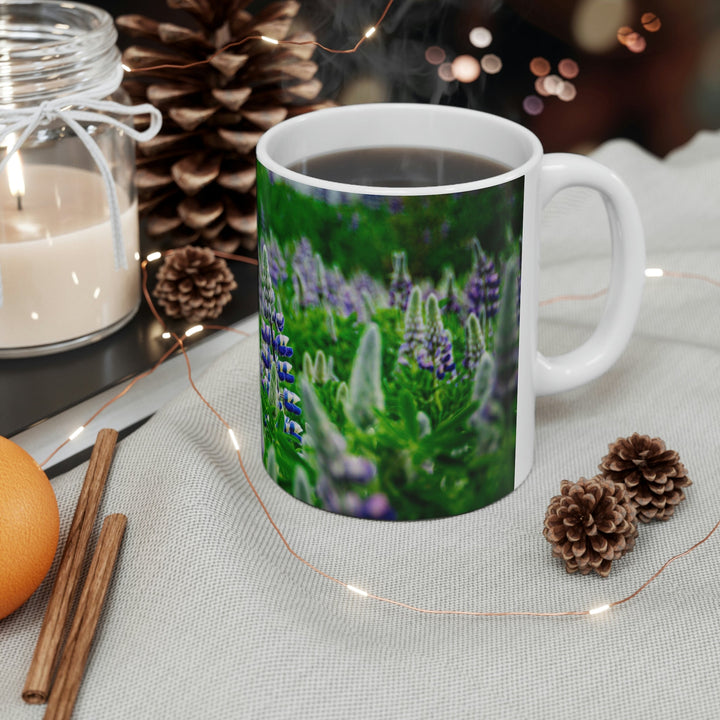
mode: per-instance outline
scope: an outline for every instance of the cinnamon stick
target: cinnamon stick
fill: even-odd
[[[112,459],[118,435],[117,431],[110,429],[102,429],[97,436],[56,577],[51,593],[38,640],[27,676],[22,696],[26,703],[39,704],[47,701],[52,681],[52,676],[58,657],[63,633],[77,586]]]
[[[105,518],[100,535],[82,591],[68,636],[44,717],[45,720],[67,720],[71,717],[86,665],[95,633],[123,537],[127,520],[126,515],[114,514]]]

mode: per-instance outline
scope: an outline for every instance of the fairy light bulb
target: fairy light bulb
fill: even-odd
[[[363,597],[368,597],[368,592],[366,591],[349,584],[347,584],[346,587],[349,591],[359,595]]]
[[[237,451],[241,450],[236,436],[232,428],[228,428],[228,432],[235,450]]]
[[[652,277],[663,277],[664,273],[663,269],[659,268],[646,268],[644,272],[645,276],[649,278]]]
[[[80,426],[75,430],[68,436],[68,440],[72,441],[76,439],[83,431],[84,430],[84,426]]]
[[[372,26],[365,32],[364,37],[366,38],[370,38],[376,31],[376,26]]]
[[[154,262],[154,261],[159,259],[162,257],[162,253],[158,251],[154,251],[146,256],[146,261],[149,262]]]
[[[204,330],[204,326],[202,325],[197,325],[190,327],[185,333],[185,337],[190,337]]]
[[[609,604],[605,604],[601,606],[599,606],[589,610],[588,613],[590,615],[595,615],[603,613],[610,609],[610,605]]]
[[[271,44],[277,45],[280,43],[277,39],[262,35],[261,38],[264,41]]]

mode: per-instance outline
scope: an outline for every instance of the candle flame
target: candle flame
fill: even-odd
[[[21,199],[25,194],[25,186],[23,168],[20,152],[16,151],[11,157],[8,162],[7,167],[8,182],[11,195],[15,198]],[[4,147],[9,151],[15,144],[17,140],[15,133],[10,133],[5,140]]]

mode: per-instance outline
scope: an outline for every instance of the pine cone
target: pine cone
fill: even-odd
[[[191,322],[200,322],[204,320],[217,318],[231,298],[231,292],[238,286],[224,259],[216,257],[211,249],[188,246],[168,253],[157,273],[157,283],[152,293],[170,318],[182,318]]]
[[[564,479],[561,484],[561,494],[552,498],[545,517],[543,534],[553,547],[553,554],[565,562],[566,571],[571,574],[579,571],[583,576],[593,571],[604,577],[610,573],[612,563],[634,548],[637,535],[636,514],[623,486],[597,476],[591,479],[580,478],[576,484]]]
[[[191,27],[156,21],[140,15],[124,15],[116,18],[119,29],[146,42],[128,48],[123,54],[123,62],[134,70],[123,85],[135,102],[152,102],[163,114],[163,130],[153,139],[138,146],[136,185],[139,191],[140,213],[147,219],[146,230],[152,238],[168,238],[173,247],[196,243],[233,253],[239,247],[252,252],[257,244],[255,184],[255,147],[263,132],[287,117],[325,106],[331,103],[310,104],[318,95],[322,84],[314,77],[318,66],[310,60],[314,45],[273,45],[254,39],[216,55],[210,62],[183,69],[141,70],[161,64],[183,65],[207,59],[222,47],[251,35],[264,35],[285,40],[301,4],[295,0],[287,0],[270,4],[254,16],[245,9],[252,0],[166,0],[170,9],[187,11],[192,17]],[[315,40],[310,33],[299,33],[287,38],[297,41]]]
[[[602,459],[599,469],[604,477],[615,482],[624,484],[628,494],[636,508],[639,520],[646,523],[654,519],[667,520],[673,515],[676,505],[686,497],[682,489],[692,484],[677,452],[667,449],[662,439],[636,433],[627,438],[618,438],[616,442],[609,445],[609,453]]]

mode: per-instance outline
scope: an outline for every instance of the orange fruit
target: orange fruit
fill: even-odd
[[[57,547],[59,535],[59,513],[54,491],[45,473],[30,455],[22,448],[8,439],[0,437],[0,619],[4,618],[23,604],[33,593],[41,583],[51,566]]]

